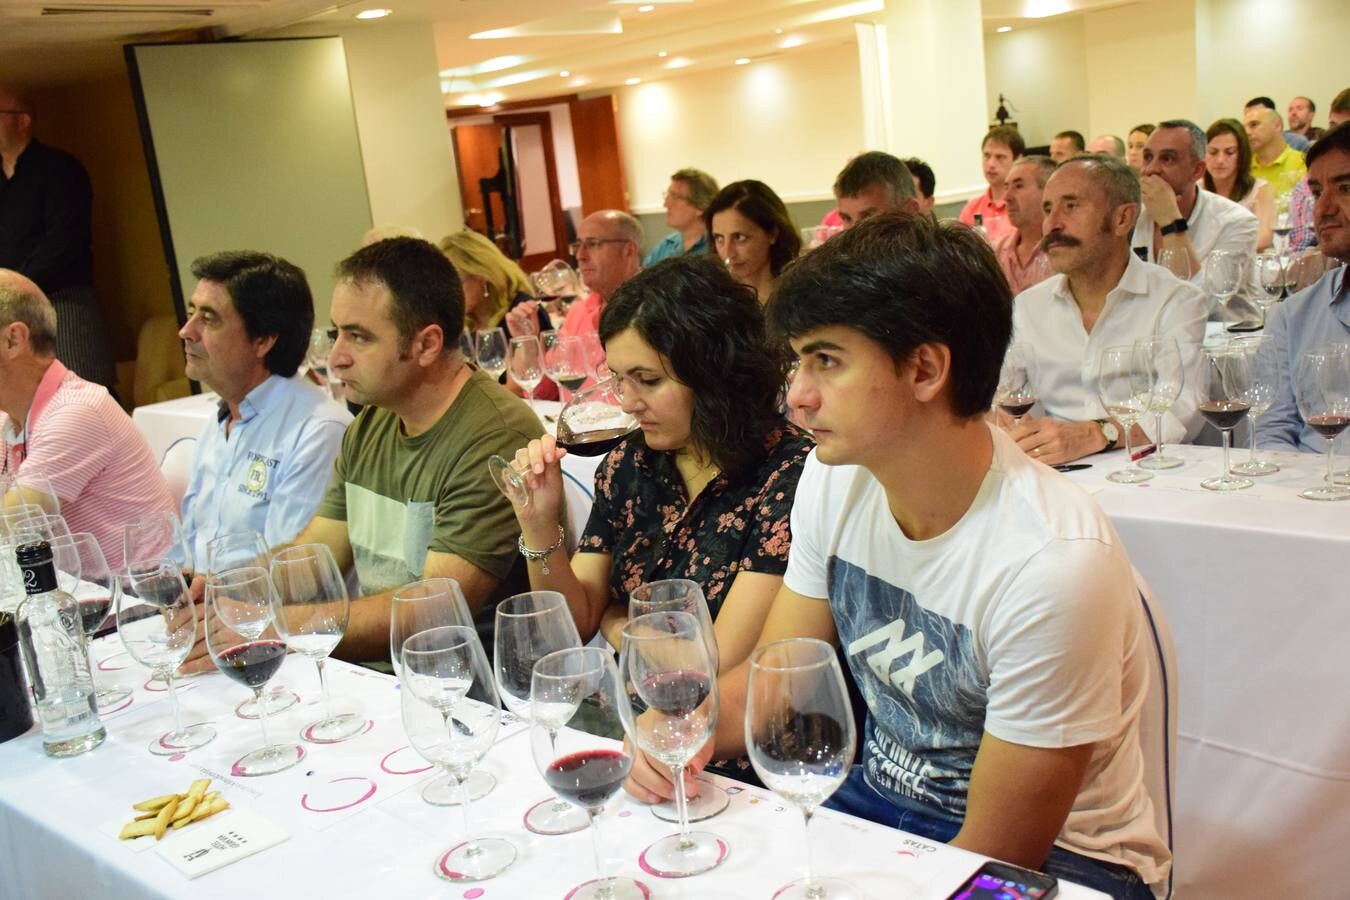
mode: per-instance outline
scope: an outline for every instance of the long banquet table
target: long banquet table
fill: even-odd
[[[248,693],[216,671],[180,683],[184,722],[212,721],[219,733],[214,742],[180,757],[152,757],[146,745],[164,731],[171,715],[160,684],[147,682],[148,673],[131,663],[114,635],[94,643],[100,678],[117,678],[137,688],[128,704],[105,715],[109,736],[104,745],[80,757],[58,761],[43,756],[38,729],[0,746],[0,896],[29,899],[78,897],[366,897],[561,900],[572,887],[595,876],[590,836],[585,831],[552,838],[531,834],[521,824],[526,808],[550,795],[533,762],[526,727],[507,714],[496,744],[479,765],[498,779],[492,792],[469,807],[473,834],[508,838],[518,849],[517,863],[496,878],[480,883],[446,883],[433,874],[432,860],[462,837],[459,809],[427,805],[419,788],[434,775],[410,747],[402,730],[396,679],[335,661],[326,670],[333,696],[357,703],[370,723],[365,733],[339,745],[306,745],[307,757],[282,773],[252,779],[230,776],[232,761],[261,744],[259,723],[238,718],[232,710]],[[721,780],[736,792],[727,811],[703,824],[729,843],[729,856],[719,868],[694,878],[670,881],[641,873],[637,857],[648,843],[674,830],[621,793],[600,816],[609,872],[643,879],[654,898],[764,898],[803,872],[804,844],[801,816],[769,792]],[[810,825],[819,874],[847,878],[871,897],[941,900],[982,863],[977,855],[829,811],[820,811]],[[231,815],[257,814],[290,835],[284,842],[190,881],[159,855],[153,837],[121,842],[115,835],[137,801],[187,788],[189,782],[206,775],[233,808],[189,828],[228,830]],[[291,655],[273,681],[299,693],[302,702],[271,719],[272,738],[295,740],[304,724],[320,715],[315,667],[303,657]],[[1060,896],[1073,900],[1103,896],[1078,885],[1061,883]]]
[[[1198,482],[1220,470],[1220,450],[1207,446],[1168,447],[1187,463],[1140,485],[1117,485],[1104,476],[1121,465],[1123,451],[1089,458],[1090,468],[1068,475],[1092,493],[1114,522],[1134,562],[1152,587],[1173,630],[1179,665],[1179,741],[1174,814],[1177,898],[1316,896],[1343,879],[1339,861],[1350,832],[1350,708],[1340,697],[1350,686],[1350,657],[1341,647],[1350,634],[1350,592],[1340,583],[1350,557],[1350,502],[1321,503],[1299,499],[1297,492],[1321,479],[1323,458],[1298,454],[1265,454],[1285,467],[1248,490],[1222,495],[1201,489]],[[214,403],[200,397],[138,408],[135,419],[154,447],[166,448],[177,436],[196,435]],[[593,473],[595,461],[569,457],[568,471],[583,482]],[[556,413],[557,405],[539,404],[540,412]]]

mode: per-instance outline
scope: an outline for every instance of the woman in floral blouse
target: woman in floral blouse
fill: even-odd
[[[642,427],[608,455],[597,471],[595,501],[577,552],[569,561],[563,548],[529,565],[531,587],[564,593],[584,640],[599,630],[616,646],[627,616],[628,594],[641,583],[666,578],[688,578],[702,585],[714,623],[722,670],[736,666],[752,651],[785,569],[790,539],[788,514],[811,439],[779,414],[778,397],[785,375],[785,356],[768,338],[755,292],[737,283],[715,259],[699,255],[667,259],[624,283],[607,302],[599,326],[609,368],[620,380],[624,407]],[[560,462],[565,453],[548,435],[518,452],[516,462],[533,491],[532,503],[516,510],[525,548],[546,550],[558,540],[563,489]]]

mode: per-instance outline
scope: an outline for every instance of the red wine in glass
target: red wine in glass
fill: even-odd
[[[1350,425],[1350,416],[1333,414],[1310,416],[1307,421],[1308,425],[1329,441],[1334,439]]]
[[[707,698],[711,687],[709,680],[704,674],[693,671],[673,671],[658,674],[646,679],[638,690],[638,694],[649,707],[668,717],[683,718],[699,708]]]
[[[584,457],[601,456],[618,446],[634,429],[623,427],[605,428],[575,433],[565,433],[560,426],[557,445],[564,448],[570,453]]]
[[[632,766],[632,758],[618,750],[590,749],[573,753],[555,760],[544,772],[546,783],[560,796],[578,806],[591,810],[598,810],[619,791]]]
[[[576,391],[584,384],[587,379],[587,375],[584,373],[574,376],[566,376],[562,375],[558,376],[556,380],[564,387],[570,391]]]
[[[231,647],[220,653],[217,658],[218,668],[227,676],[253,690],[258,690],[269,681],[280,667],[286,656],[287,644],[278,640],[259,640]]]
[[[1025,416],[1036,403],[1036,397],[1023,394],[1011,394],[1000,400],[999,406],[1002,411],[1016,421]]]
[[[79,611],[81,618],[82,628],[86,636],[92,636],[107,617],[111,603],[111,596],[99,596],[97,597],[81,597],[78,601]]]
[[[1247,402],[1236,400],[1214,400],[1204,402],[1200,405],[1199,409],[1206,421],[1221,431],[1227,431],[1235,428],[1248,413],[1250,406]]]

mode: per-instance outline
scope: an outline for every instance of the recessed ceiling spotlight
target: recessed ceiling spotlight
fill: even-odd
[[[735,60],[735,65],[745,65],[751,63],[751,59],[742,57]]]
[[[1007,33],[1013,31],[1012,26],[1008,25],[997,27],[996,31],[999,33]]]
[[[780,44],[780,49],[789,49],[804,45],[806,41],[801,35],[793,35],[784,39]]]
[[[382,18],[391,14],[392,10],[381,8],[375,8],[373,9],[367,9],[360,12],[355,15],[356,19],[366,20],[370,20]]]
[[[669,55],[668,54],[667,52],[663,50],[658,52],[658,58],[665,58]]]
[[[638,13],[646,13],[654,10],[655,6],[650,4],[638,6]]]
[[[570,76],[570,71],[566,70],[563,70],[558,73],[559,77],[565,78]]]
[[[639,84],[642,79],[634,77],[625,80],[625,84],[631,86]]]
[[[780,35],[784,32],[782,28],[777,28],[773,31],[776,35]]]

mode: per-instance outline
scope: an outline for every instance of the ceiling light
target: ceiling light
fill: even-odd
[[[658,58],[665,58],[668,56],[667,52],[663,50],[658,52]]]
[[[997,33],[1007,33],[1012,31],[1012,26],[1006,25],[996,28]]]
[[[566,70],[563,70],[558,73],[559,77],[565,78],[570,76],[570,71]]]
[[[494,106],[499,103],[504,99],[502,94],[498,93],[493,93],[484,95],[480,101],[479,105],[484,108]]]
[[[784,39],[780,44],[780,49],[789,49],[801,46],[806,43],[806,39],[798,35],[793,35]]]
[[[392,10],[381,8],[375,8],[373,9],[367,9],[360,12],[355,15],[356,19],[366,20],[370,20],[382,18],[391,14]]]
[[[648,4],[646,5],[638,6],[638,13],[646,13],[654,10],[655,9],[654,5]]]
[[[670,59],[665,65],[665,68],[670,69],[677,69],[686,67],[692,64],[693,61],[687,58],[678,57]]]
[[[784,32],[782,28],[777,28],[773,31],[776,35],[780,35]]]
[[[745,65],[750,63],[752,61],[748,58],[738,58],[734,61],[736,65]]]
[[[631,86],[639,84],[642,79],[634,77],[625,80],[625,84]]]

